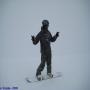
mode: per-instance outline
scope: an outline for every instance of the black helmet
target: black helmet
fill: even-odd
[[[49,21],[47,20],[43,20],[42,23],[43,26],[49,26]]]

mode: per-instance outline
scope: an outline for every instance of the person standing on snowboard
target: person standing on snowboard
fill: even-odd
[[[41,74],[41,70],[42,72],[45,66],[45,62],[47,65],[47,74],[49,77],[53,77],[53,75],[51,69],[51,48],[50,43],[56,41],[57,37],[59,37],[59,32],[57,32],[53,37],[51,34],[49,30],[48,29],[49,25],[49,21],[47,20],[43,20],[42,22],[41,31],[37,34],[36,38],[35,36],[30,36],[32,37],[32,41],[35,46],[40,40],[40,44],[41,50],[40,49],[41,53],[41,62],[37,69],[36,74],[36,76],[38,80],[42,80]]]

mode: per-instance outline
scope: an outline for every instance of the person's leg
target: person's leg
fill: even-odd
[[[47,75],[48,73],[52,73],[51,70],[51,52],[48,52],[47,57],[47,62],[46,60],[47,66]]]
[[[51,60],[51,53],[49,53],[47,57],[47,63],[46,61],[47,65],[47,72],[48,78],[52,78],[53,77],[51,63],[52,65]]]
[[[45,60],[46,56],[43,54],[41,54],[41,62],[38,68],[37,67],[36,76],[41,75],[41,70],[42,72],[45,66]]]

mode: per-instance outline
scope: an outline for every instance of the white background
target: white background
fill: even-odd
[[[0,0],[0,87],[4,87],[9,86],[9,87],[18,86],[20,90],[29,90],[27,89],[36,90],[42,90],[40,89],[47,90],[51,89],[53,90],[57,89],[58,90],[89,90],[89,58],[90,52],[89,43],[90,45],[89,38],[90,38],[89,33],[90,33],[89,28],[89,19],[90,21],[89,14],[90,14],[89,7],[90,3],[89,0]],[[38,66],[40,62],[40,44],[39,44],[35,46],[33,45],[31,39],[31,35],[37,35],[41,28],[41,23],[43,19],[48,19],[50,23],[50,25],[49,29],[53,36],[57,31],[61,32],[59,37],[55,43],[52,43],[52,66],[53,72],[62,72],[63,76],[59,79],[55,79],[43,82],[41,82],[33,84],[27,84],[25,80],[25,77],[35,75],[36,69]]]

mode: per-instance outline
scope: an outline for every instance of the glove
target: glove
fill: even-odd
[[[59,32],[57,32],[56,34],[57,38],[59,36]]]
[[[35,39],[35,37],[33,36],[31,36],[31,40],[34,41]]]

